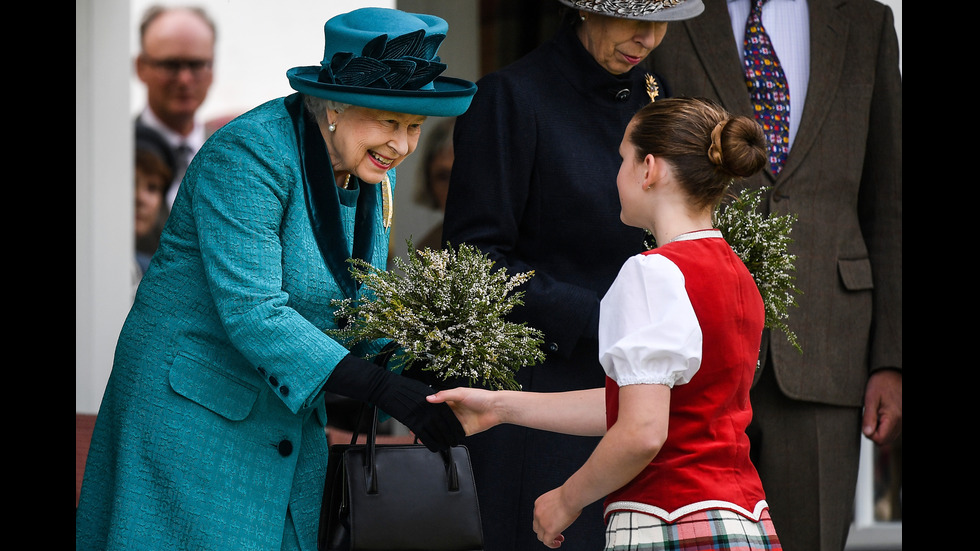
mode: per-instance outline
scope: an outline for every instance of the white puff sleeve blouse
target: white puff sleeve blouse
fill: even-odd
[[[702,348],[702,333],[685,287],[684,275],[674,263],[658,254],[632,256],[625,262],[613,284],[601,301],[599,329],[599,360],[607,375],[620,386],[639,384],[663,384],[671,386],[688,383],[700,367]]]

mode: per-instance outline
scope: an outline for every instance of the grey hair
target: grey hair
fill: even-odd
[[[318,123],[326,120],[328,112],[334,110],[338,112],[342,112],[347,108],[351,106],[351,104],[344,103],[309,95],[304,95],[304,102],[307,109],[314,117]]]

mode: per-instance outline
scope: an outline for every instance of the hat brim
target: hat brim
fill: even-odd
[[[593,8],[594,2],[589,2],[588,6],[576,0],[558,0],[570,8],[589,12],[610,17],[646,21],[660,21],[664,22],[681,21],[693,18],[701,14],[704,10],[703,0],[687,0],[683,3],[671,6],[649,14],[625,12],[608,12],[604,10]]]
[[[294,67],[286,72],[291,88],[301,93],[317,97],[363,107],[393,112],[427,116],[450,117],[460,115],[466,111],[477,89],[476,84],[466,80],[449,77],[437,77],[433,82],[433,89],[423,90],[400,90],[380,89],[324,83],[317,81],[320,71],[320,66]]]

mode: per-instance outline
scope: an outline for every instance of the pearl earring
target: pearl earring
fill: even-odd
[[[330,123],[328,127],[328,129],[330,132],[334,132],[336,129],[336,124],[334,123]]]

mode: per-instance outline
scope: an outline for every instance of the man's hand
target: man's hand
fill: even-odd
[[[880,446],[893,442],[901,434],[902,426],[902,375],[901,371],[889,369],[883,369],[872,374],[868,381],[865,396],[864,413],[862,422],[864,435]]]

